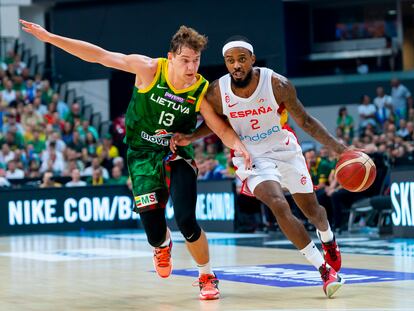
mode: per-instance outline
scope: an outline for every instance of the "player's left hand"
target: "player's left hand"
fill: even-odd
[[[190,134],[175,133],[171,138],[170,141],[170,149],[174,154],[176,151],[178,146],[186,146],[192,143],[192,135]]]

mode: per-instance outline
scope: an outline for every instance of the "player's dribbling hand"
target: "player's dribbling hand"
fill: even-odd
[[[234,146],[235,155],[237,153],[244,158],[245,166],[246,169],[250,170],[252,167],[252,161],[250,155],[250,154],[244,145],[241,142],[241,145]]]
[[[44,29],[44,28],[37,24],[33,23],[20,19],[19,21],[22,25],[22,30],[34,36],[38,39],[45,42],[49,39],[50,35],[50,33]]]
[[[191,134],[188,134],[176,133],[171,137],[170,142],[170,149],[174,154],[176,151],[178,146],[186,146],[192,143],[192,138]]]

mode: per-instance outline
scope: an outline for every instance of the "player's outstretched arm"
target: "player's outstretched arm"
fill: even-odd
[[[126,55],[121,53],[111,52],[93,44],[83,41],[60,36],[52,33],[37,24],[20,19],[20,22],[24,31],[32,35],[43,42],[51,44],[85,61],[93,63],[98,63],[104,66],[125,71],[138,75],[145,75],[148,71],[149,75],[157,65],[157,60],[141,55]]]
[[[245,160],[245,164],[246,168],[251,168],[251,160],[250,155],[243,143],[241,141],[239,137],[231,127],[231,126],[224,121],[216,112],[205,97],[202,101],[200,108],[200,112],[202,115],[207,125],[222,141],[226,146],[234,150],[239,153],[243,156]]]
[[[295,88],[288,79],[280,75],[274,74],[272,80],[273,92],[277,102],[280,104],[284,104],[289,113],[298,125],[306,132],[322,144],[333,150],[338,154],[341,154],[347,147],[341,143],[333,136],[327,130],[318,120],[306,112],[305,108],[297,97]]]

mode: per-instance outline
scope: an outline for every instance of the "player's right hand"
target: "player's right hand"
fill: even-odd
[[[22,25],[22,30],[34,36],[38,39],[44,42],[47,42],[50,36],[50,33],[42,27],[40,25],[26,21],[22,19],[18,20]]]
[[[237,156],[241,156],[244,158],[245,166],[246,169],[249,170],[252,168],[252,160],[250,154],[246,148],[243,143],[240,142],[239,144],[235,144],[234,149],[236,155],[237,153]]]
[[[191,134],[188,134],[176,133],[171,137],[170,142],[170,149],[174,154],[176,151],[178,146],[186,146],[192,143],[192,138]]]

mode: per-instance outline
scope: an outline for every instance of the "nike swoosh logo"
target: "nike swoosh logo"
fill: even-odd
[[[185,238],[188,240],[191,239],[194,235],[194,233],[190,236]]]
[[[157,84],[157,88],[162,89],[168,89],[168,87],[160,86],[162,85]]]
[[[228,104],[229,109],[230,108],[235,106],[239,103],[238,102],[233,104]]]
[[[288,137],[288,139],[286,143],[284,144],[289,145],[290,141],[290,137]]]

